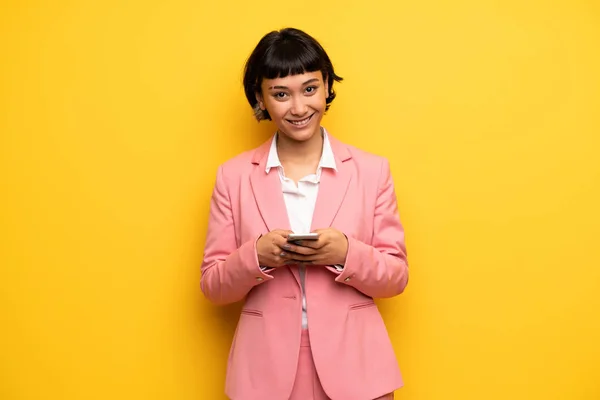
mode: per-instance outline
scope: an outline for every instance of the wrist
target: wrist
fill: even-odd
[[[334,265],[335,266],[339,265],[343,267],[345,265],[349,248],[349,241],[347,236],[342,232],[341,232],[344,238],[344,241],[343,250],[340,255],[340,257]]]

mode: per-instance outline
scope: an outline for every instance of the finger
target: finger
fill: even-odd
[[[297,255],[287,254],[284,256],[278,256],[274,262],[279,267],[288,265],[301,264],[311,264],[313,260],[300,260]]]
[[[305,255],[296,253],[291,253],[283,252],[284,255],[280,257],[287,259],[288,260],[292,260],[296,262],[303,262],[303,263],[316,261],[318,257],[317,256],[316,254],[309,255]]]
[[[288,243],[283,244],[279,247],[284,251],[289,253],[293,253],[307,255],[312,255],[317,253],[317,250],[316,250],[312,248],[295,245]]]
[[[324,245],[328,243],[328,239],[325,237],[321,236],[318,240],[302,240],[294,243],[297,245],[301,247],[317,250],[323,247]]]
[[[287,264],[291,261],[299,256],[298,254],[293,253],[282,250],[284,249],[278,248],[275,252],[274,256],[277,260],[279,262],[283,264]]]
[[[273,257],[276,261],[280,261],[281,260],[286,259],[286,257],[287,253],[280,248],[276,246],[275,246],[272,252]]]
[[[284,234],[286,238],[288,234],[289,234],[287,230],[281,229],[277,229],[270,231],[269,234],[280,236],[282,236],[283,238]]]
[[[288,239],[287,239],[290,233],[292,233],[291,231],[289,232],[282,232],[281,235],[276,237],[276,244],[278,245],[282,245],[288,243]]]
[[[302,265],[310,266],[317,265],[323,265],[325,264],[321,261],[316,259],[314,260],[292,260],[293,262],[294,263]]]
[[[277,246],[285,251],[292,252],[297,252],[305,254],[308,254],[312,252],[312,250],[301,250],[304,249],[309,249],[305,246],[302,246],[298,244],[301,241],[289,241],[288,242],[286,238],[277,238],[274,242]]]
[[[284,256],[277,256],[275,261],[279,267],[282,267],[286,265],[290,264],[290,260]]]
[[[278,237],[274,239],[273,243],[274,243],[276,247],[275,251],[281,252],[282,251],[290,251],[293,245],[289,242],[283,237]]]

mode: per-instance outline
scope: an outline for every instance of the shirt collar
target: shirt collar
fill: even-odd
[[[322,127],[323,142],[323,146],[321,158],[319,162],[317,170],[324,168],[329,168],[337,170],[336,165],[334,154],[331,145],[326,129]],[[265,172],[269,173],[270,169],[276,167],[283,167],[278,156],[276,142],[277,136],[277,132],[272,139],[270,148],[266,164]]]

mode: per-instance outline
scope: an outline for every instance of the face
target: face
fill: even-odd
[[[294,141],[306,141],[313,137],[320,129],[320,124],[326,108],[326,99],[328,95],[328,87],[320,71],[294,75],[289,75],[283,78],[263,79],[261,86],[261,94],[256,95],[262,110],[268,110],[273,122],[277,125],[279,132]]]

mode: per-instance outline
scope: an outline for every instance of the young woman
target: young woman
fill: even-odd
[[[300,30],[289,28],[269,33],[262,38],[247,61],[244,77],[245,94],[258,120],[271,120],[277,129],[273,137],[261,146],[231,159],[219,167],[212,199],[202,270],[201,288],[206,297],[217,305],[245,300],[229,355],[225,393],[233,400],[359,400],[392,399],[394,390],[404,385],[389,337],[373,298],[391,297],[402,293],[409,280],[403,228],[399,219],[393,182],[387,160],[338,141],[320,123],[335,97],[334,82],[341,81],[325,51],[315,39]],[[317,233],[318,239],[294,240],[291,234]]]

